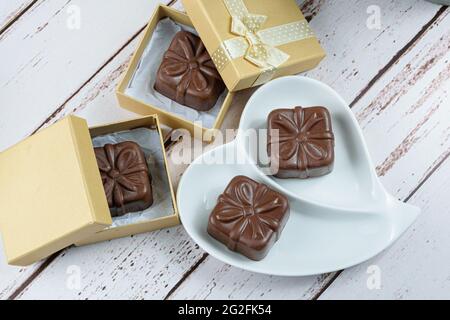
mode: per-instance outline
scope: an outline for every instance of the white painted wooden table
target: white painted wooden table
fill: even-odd
[[[170,229],[79,248],[69,248],[28,268],[8,267],[0,252],[0,299],[7,299],[111,299],[115,298],[144,299],[305,299],[380,298],[393,299],[424,298],[450,298],[450,158],[450,9],[419,0],[308,0],[298,2],[328,53],[328,58],[316,69],[306,74],[332,86],[349,102],[361,125],[379,175],[386,188],[398,198],[422,207],[424,213],[399,241],[379,256],[359,266],[340,272],[312,277],[286,278],[257,275],[228,266],[207,255],[187,236],[182,226]],[[113,91],[137,44],[145,25],[158,1],[153,0],[0,0],[0,152],[45,126],[70,113],[85,117],[91,125],[130,118],[134,115],[118,107]],[[243,107],[252,91],[239,93],[225,121],[224,128],[236,128]],[[173,178],[175,184],[185,168],[172,165]],[[379,7],[381,19],[378,27],[373,19]],[[81,276],[80,283],[71,281],[78,270]],[[72,18],[79,13],[81,18],[79,27]],[[181,3],[172,1],[171,5],[182,9]],[[375,286],[377,278],[381,281],[379,290]]]

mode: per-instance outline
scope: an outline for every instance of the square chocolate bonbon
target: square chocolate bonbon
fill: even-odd
[[[322,176],[332,172],[335,158],[334,149],[334,135],[332,129],[331,117],[329,111],[323,107],[315,107],[307,108],[297,107],[293,109],[278,109],[271,112],[268,118],[268,154],[272,162],[276,164],[278,171],[275,176],[279,178],[299,178],[304,179],[314,177]]]
[[[120,216],[130,212],[135,212],[145,210],[153,204],[153,200],[151,180],[144,154],[139,145],[131,141],[127,141],[116,144],[107,144],[103,147],[94,148],[98,166],[100,170],[103,185],[112,217]]]
[[[279,238],[289,217],[289,203],[286,197],[264,185],[244,176],[236,176],[228,185],[222,195],[219,196],[218,202],[210,216],[207,230],[210,235],[227,246],[230,250],[238,252],[253,260],[262,260]]]
[[[215,105],[219,97],[224,90],[225,86],[209,54],[200,38],[189,32],[185,31],[181,31],[176,34],[163,58],[162,62],[157,73],[155,84],[155,90],[178,103],[200,111],[208,111]]]

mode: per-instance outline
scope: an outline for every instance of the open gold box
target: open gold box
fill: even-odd
[[[163,5],[159,5],[151,18],[149,23],[144,32],[144,36],[140,42],[138,48],[133,56],[126,72],[117,89],[116,94],[120,105],[124,108],[141,115],[157,114],[162,123],[172,128],[183,128],[187,130],[194,136],[194,133],[202,133],[203,140],[211,142],[214,138],[214,133],[219,129],[230,106],[235,93],[229,92],[228,93],[212,127],[213,128],[205,128],[180,116],[139,100],[127,95],[125,92],[132,78],[144,51],[151,38],[158,23],[162,19],[169,18],[181,24],[194,27],[191,21],[186,14]]]
[[[69,116],[49,127],[28,138],[0,154],[0,230],[2,234],[4,250],[9,264],[21,266],[29,265],[71,245],[83,245],[127,236],[172,226],[179,224],[179,220],[174,193],[170,180],[159,121],[156,114],[127,121],[100,126],[89,129],[85,120],[74,116]],[[92,138],[110,133],[129,130],[144,127],[158,131],[174,210],[163,217],[144,222],[108,228],[113,223],[109,210],[94,152]]]
[[[326,55],[318,40],[314,35],[295,0],[183,0],[183,4],[188,14],[186,14],[163,5],[159,5],[153,14],[122,81],[119,85],[116,92],[120,105],[125,108],[141,115],[158,114],[162,123],[174,128],[183,128],[189,130],[194,136],[194,132],[202,132],[204,141],[210,141],[214,139],[214,135],[220,127],[233,99],[233,93],[241,90],[260,85],[274,78],[299,73],[316,67]],[[221,76],[229,91],[212,127],[205,128],[178,115],[167,111],[126,94],[126,90],[149,42],[152,38],[159,21],[167,17],[179,23],[195,28],[212,58]],[[251,38],[258,37],[263,34],[270,43],[271,49],[288,57],[286,61],[277,67],[269,68],[264,68],[251,63],[246,57],[244,47],[249,43]],[[232,31],[233,18],[237,16],[241,16],[241,21],[247,21],[255,16],[267,18],[259,30],[251,30],[251,34],[239,35]],[[231,14],[233,9],[240,8],[233,17]],[[234,57],[232,52],[241,52]]]

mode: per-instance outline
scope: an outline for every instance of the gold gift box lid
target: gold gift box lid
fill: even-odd
[[[295,0],[182,0],[184,7],[207,49],[214,61],[228,89],[232,92],[256,86],[278,77],[300,73],[315,68],[324,57],[325,53],[309,26]],[[242,49],[255,39],[255,34],[259,36],[260,31],[267,36],[266,38],[278,44],[269,46],[276,52],[273,56],[289,56],[288,60],[275,68],[269,70],[250,62],[242,54],[246,51]],[[245,37],[232,32],[232,18],[230,10],[234,10],[234,17],[239,16],[243,11],[247,12],[241,20],[245,23],[264,19],[262,25],[249,35],[244,31]],[[227,42],[232,45],[227,47],[226,42],[231,39],[239,40],[235,42]],[[304,39],[292,41],[292,39],[300,39],[303,33]],[[255,25],[248,23],[249,28]]]
[[[94,152],[88,127],[85,120],[74,116],[70,116],[30,137],[13,147],[0,154],[0,225],[5,253],[9,264],[25,266],[49,256],[58,251],[109,226],[112,222]]]

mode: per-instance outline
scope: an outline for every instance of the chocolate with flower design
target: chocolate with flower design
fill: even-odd
[[[230,250],[238,252],[253,260],[262,260],[279,238],[289,217],[289,203],[287,198],[283,195],[245,176],[237,176],[229,183],[224,192],[219,198],[216,206],[210,216],[207,230],[210,235],[227,246]]]
[[[208,111],[215,105],[219,97],[224,90],[225,86],[212,60],[200,38],[189,32],[185,31],[181,31],[176,34],[164,56],[163,60],[157,74],[155,85],[157,91],[180,104],[190,107],[199,111]]]
[[[268,118],[268,154],[272,162],[272,167],[278,167],[278,172],[275,176],[279,178],[299,178],[303,179],[325,175],[329,173],[333,170],[334,160],[334,135],[332,129],[331,115],[327,109],[323,107],[315,107],[307,108],[297,107],[293,109],[278,109],[271,112]]]
[[[131,141],[127,141],[116,144],[107,144],[103,147],[94,148],[98,166],[100,170],[102,180],[109,208],[112,216],[120,216],[130,212],[135,212],[145,210],[153,204],[153,197],[150,176],[144,154],[139,145]]]

